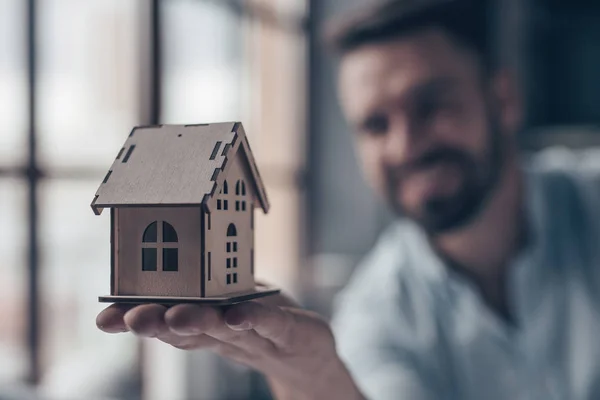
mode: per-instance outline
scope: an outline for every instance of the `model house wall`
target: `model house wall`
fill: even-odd
[[[124,207],[115,209],[115,291],[115,295],[191,296],[200,296],[201,271],[200,267],[201,255],[201,207]],[[169,225],[173,228],[178,240],[173,242],[174,237]],[[144,242],[144,233],[148,228],[146,240]],[[170,224],[164,228],[163,222]],[[155,223],[156,231],[151,225]],[[178,269],[174,270],[175,262]]]
[[[227,184],[223,183],[220,193],[214,195],[213,213],[206,215],[205,227],[206,231],[205,254],[206,269],[205,282],[206,297],[254,289],[254,280],[252,268],[252,259],[254,244],[254,236],[252,224],[253,212],[253,206],[256,196],[248,169],[247,161],[243,152],[238,151],[227,172],[226,180]],[[235,236],[231,235],[234,231],[229,226],[235,226]]]

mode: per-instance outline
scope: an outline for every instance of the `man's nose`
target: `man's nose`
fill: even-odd
[[[391,127],[386,136],[386,139],[383,144],[383,150],[385,161],[390,164],[402,164],[411,159],[418,153],[418,149],[421,145],[422,139],[412,129],[409,124],[403,123]]]

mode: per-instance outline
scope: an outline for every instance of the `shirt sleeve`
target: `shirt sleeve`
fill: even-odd
[[[410,292],[410,282],[399,280],[393,270],[394,261],[379,248],[379,254],[369,258],[359,268],[343,292],[337,297],[334,307],[335,311],[332,324],[339,356],[346,365],[363,394],[370,400],[425,400],[447,398],[439,384],[436,367],[430,368],[436,361],[438,354],[433,344],[436,328],[431,322],[433,310],[427,310],[427,304],[421,303],[415,308],[414,299]]]

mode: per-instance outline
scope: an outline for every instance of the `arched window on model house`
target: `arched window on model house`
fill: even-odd
[[[228,210],[228,202],[227,198],[223,199],[218,198],[220,199],[217,199],[217,210]],[[226,195],[228,194],[228,184],[226,179],[223,184],[223,186],[219,194]]]
[[[236,184],[236,188],[235,192],[236,196],[236,211],[245,211],[246,209],[246,202],[245,198],[246,194],[246,188],[244,180],[238,180]],[[238,199],[238,197],[242,197],[242,200]]]
[[[178,236],[173,226],[165,221],[154,221],[148,225],[144,231],[142,239],[142,271],[156,271],[160,268],[163,271],[178,271]]]

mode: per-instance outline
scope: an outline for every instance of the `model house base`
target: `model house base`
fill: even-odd
[[[280,293],[279,289],[267,286],[257,285],[254,290],[250,290],[245,292],[236,293],[230,296],[198,297],[180,297],[158,296],[103,296],[99,297],[99,301],[105,303],[143,304],[147,303],[171,305],[185,303],[190,303],[217,306],[224,306],[238,303]]]

